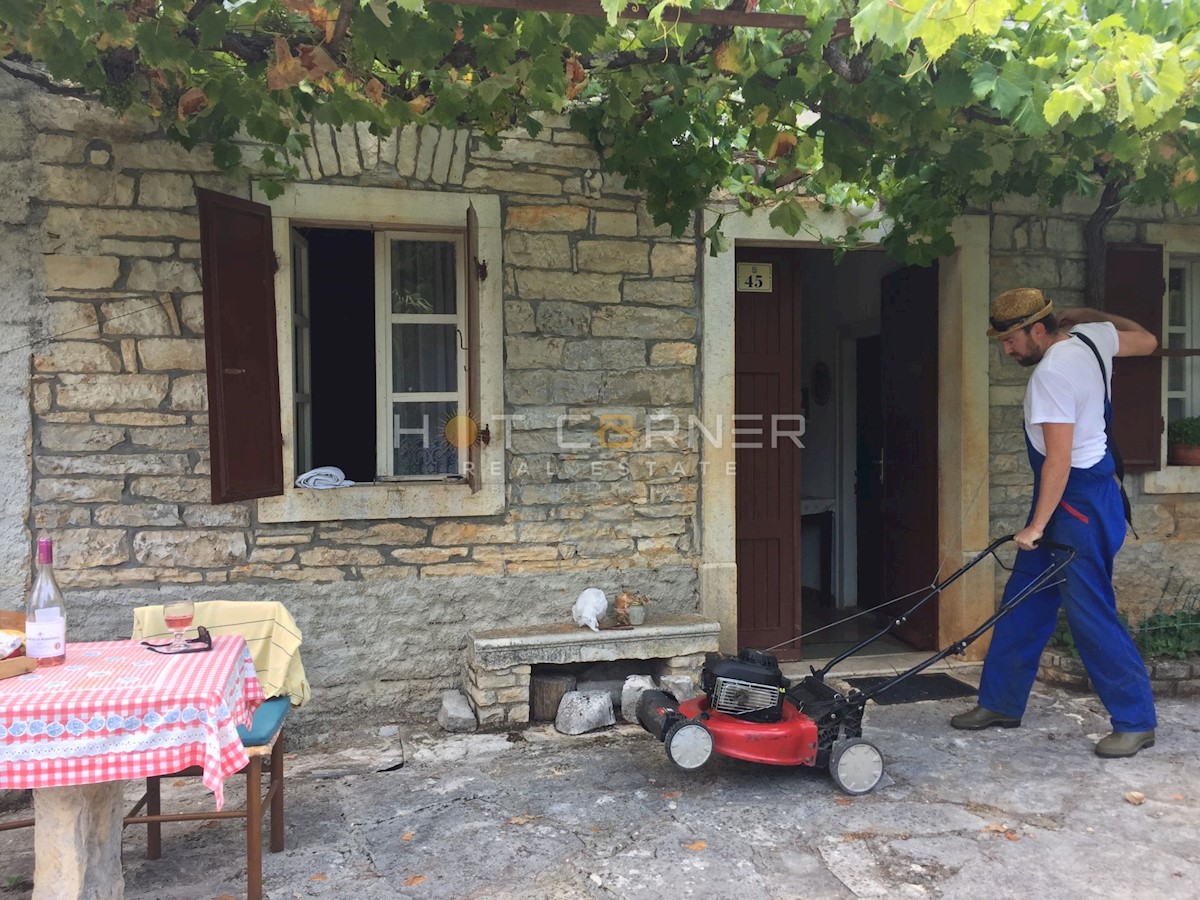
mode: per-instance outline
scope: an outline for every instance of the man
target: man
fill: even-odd
[[[1126,531],[1123,503],[1105,427],[1112,414],[1107,392],[1113,357],[1148,355],[1157,347],[1157,338],[1132,320],[1086,308],[1066,310],[1056,318],[1052,304],[1037,289],[1023,288],[1002,293],[993,301],[989,334],[1000,341],[1006,354],[1024,366],[1034,367],[1024,401],[1026,444],[1034,478],[1034,500],[1028,523],[1014,538],[1019,551],[1003,597],[1006,603],[1049,566],[1051,551],[1036,546],[1041,539],[1074,547],[1078,555],[1061,576],[1063,581],[1034,593],[997,624],[985,661],[977,708],[951,718],[953,728],[1019,727],[1043,648],[1055,627],[1059,606],[1063,607],[1082,662],[1097,693],[1110,714],[1113,732],[1098,742],[1094,751],[1101,757],[1128,757],[1154,744],[1156,720],[1149,678],[1134,643],[1118,617],[1111,568]]]

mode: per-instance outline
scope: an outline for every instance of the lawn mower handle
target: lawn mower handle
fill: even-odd
[[[1045,587],[1074,560],[1077,554],[1075,548],[1057,542],[1040,540],[1036,547],[1060,552],[1059,559],[1052,558],[1047,568],[973,631],[925,660],[889,681],[863,692],[854,692],[848,701],[856,705],[865,705],[866,700],[893,687],[950,655],[963,653],[967,647],[1015,609],[1024,600]],[[898,623],[903,621],[928,600],[935,596],[1004,544],[1014,540],[1015,536],[1010,534],[997,539],[958,570],[939,583],[935,583],[927,594],[911,609],[878,634],[833,660],[819,672],[814,671],[814,677],[822,680],[829,670],[837,663],[890,632]]]

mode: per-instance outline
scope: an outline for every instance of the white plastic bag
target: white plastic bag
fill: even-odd
[[[607,611],[608,602],[605,593],[599,588],[587,588],[580,593],[572,609],[572,616],[575,623],[581,626],[585,625],[594,631],[599,632],[598,620],[604,617]]]

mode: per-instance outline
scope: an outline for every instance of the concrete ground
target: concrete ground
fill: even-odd
[[[674,770],[659,743],[633,725],[572,739],[541,725],[513,735],[452,735],[406,729],[365,746],[303,750],[289,759],[286,850],[264,860],[265,891],[268,898],[494,898],[500,900],[555,898],[674,898],[1029,897],[1064,898],[1121,897],[1197,898],[1200,884],[1200,700],[1160,700],[1158,744],[1131,760],[1099,760],[1091,750],[1109,727],[1096,699],[1037,685],[1022,729],[961,734],[948,728],[947,717],[972,705],[969,699],[868,707],[863,733],[884,752],[888,771],[875,793],[853,798],[839,793],[824,770],[767,767],[720,758],[697,774]],[[126,830],[124,859],[127,898],[217,898],[245,896],[244,833],[236,822],[164,825],[165,858],[146,862],[142,833]],[[33,865],[30,831],[0,833],[0,899],[28,897]],[[211,798],[190,787],[175,787],[187,805],[211,803]],[[240,794],[231,781],[226,791],[232,802]]]

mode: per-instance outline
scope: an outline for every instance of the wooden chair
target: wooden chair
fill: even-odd
[[[163,813],[161,803],[161,780],[188,776],[201,776],[202,770],[196,766],[176,773],[148,778],[145,792],[124,820],[125,825],[147,825],[147,859],[159,859],[162,853],[161,825],[165,822],[202,821],[213,819],[241,819],[246,821],[247,870],[247,900],[262,900],[262,836],[264,811],[270,811],[270,852],[281,852],[284,848],[284,719],[292,704],[290,696],[270,696],[272,689],[267,680],[265,653],[260,653],[251,643],[251,650],[268,698],[257,710],[249,729],[239,726],[238,730],[250,760],[239,773],[246,776],[246,804],[243,808],[189,813]],[[238,612],[254,612],[251,607],[261,608],[263,616],[252,615],[254,640],[271,640],[262,637],[264,616],[279,614],[284,624],[294,629],[294,624],[285,610],[273,610],[278,604],[262,602],[230,603],[196,603],[194,624],[206,626],[214,635],[238,632],[238,623],[222,624],[213,617],[236,605]],[[152,627],[158,620],[153,617],[161,614],[161,607],[145,607],[137,610],[134,638],[159,637]],[[307,687],[297,648],[293,652],[305,698]],[[263,793],[262,784],[264,768],[268,774],[267,791]]]

